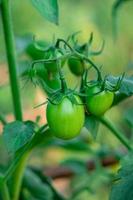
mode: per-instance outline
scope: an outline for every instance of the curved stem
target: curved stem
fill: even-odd
[[[116,124],[114,124],[108,119],[104,117],[100,117],[102,118],[99,118],[102,124],[106,126],[120,141],[127,149],[131,151],[132,150],[133,150],[132,146],[130,145],[128,140],[127,139],[124,135],[125,134],[121,132],[115,125]]]
[[[96,71],[98,75],[98,81],[100,81],[101,83],[102,79],[102,78],[100,70],[98,68],[90,59],[83,55],[77,52],[74,53],[80,58],[87,61],[88,62],[89,62]]]
[[[18,81],[17,74],[17,68],[16,55],[14,37],[13,32],[12,19],[10,5],[10,0],[2,0],[1,5],[1,12],[3,25],[4,33],[6,48],[8,64],[9,72],[11,87],[14,110],[14,113],[17,120],[22,120],[22,114],[20,97]]]
[[[73,53],[74,49],[67,43],[69,42],[66,42],[66,41],[62,39],[58,39],[55,46],[58,47],[59,47],[60,42],[63,42]]]
[[[56,45],[57,46],[59,46],[59,43],[62,42],[67,46],[68,46],[68,47],[72,53],[73,54],[80,58],[80,59],[85,60],[88,62],[94,67],[98,74],[98,81],[102,81],[102,77],[100,71],[96,65],[87,57],[86,56],[81,54],[73,49],[66,41],[62,39],[58,39]]]

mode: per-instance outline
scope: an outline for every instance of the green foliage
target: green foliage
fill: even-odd
[[[85,126],[90,133],[91,133],[94,138],[96,138],[98,130],[99,124],[99,123],[96,117],[92,115],[86,115],[85,122]]]
[[[133,199],[133,154],[132,152],[124,158],[121,163],[122,166],[118,173],[118,175],[116,177],[116,181],[115,181],[111,192],[110,199],[111,200],[125,200],[125,199],[129,200]]]
[[[31,0],[32,3],[42,16],[44,17],[51,22],[56,23],[54,24],[58,24],[58,5],[57,0],[44,0],[46,1],[42,0],[39,1],[35,0]]]
[[[64,141],[55,141],[54,145],[57,146],[59,146],[67,150],[74,151],[85,152],[90,151],[90,148],[88,144],[81,140],[80,136],[79,138],[76,138],[73,140],[62,142]]]
[[[40,200],[53,200],[53,195],[52,191],[49,186],[40,179],[32,170],[28,169],[27,168],[24,175],[23,184],[23,189],[27,189],[34,198]]]
[[[132,128],[133,126],[133,109],[131,108],[127,110],[126,110],[124,114],[124,118]]]
[[[72,195],[71,200],[83,199],[79,197],[85,190],[88,193],[87,197],[84,199],[95,199],[96,195],[96,194],[102,186],[103,185],[108,185],[110,181],[110,174],[105,170],[101,168],[97,168],[96,167],[95,172],[82,173],[77,176],[74,177],[71,184],[72,188]],[[102,197],[103,199],[103,194]]]
[[[114,102],[114,105],[117,104],[122,101],[129,97],[133,94],[133,76],[125,76],[122,81],[120,88],[116,94]],[[110,76],[109,75],[108,79],[112,84],[116,84],[119,78],[120,77]]]
[[[79,174],[86,173],[87,171],[87,169],[85,161],[84,161],[80,159],[70,158],[72,159],[67,159],[62,162],[61,161],[61,165],[64,165],[62,166],[69,168],[67,169],[71,169],[74,173]]]
[[[30,141],[34,133],[34,126],[33,122],[29,121],[25,122],[17,121],[9,123],[4,127],[3,135],[4,141],[7,148],[9,152],[14,153],[22,147],[28,142]]]
[[[45,49],[45,43],[32,41],[32,37],[28,36],[23,38],[18,38],[16,41],[18,55],[28,59],[25,61],[21,60],[17,66],[20,68],[19,73],[23,79],[25,77],[35,85],[41,86],[48,95],[48,103],[52,108],[51,112],[55,114],[47,116],[48,123],[40,128],[38,124],[30,121],[25,122],[19,121],[12,122],[4,126],[3,138],[9,152],[14,154],[13,158],[9,164],[9,167],[3,172],[3,176],[0,176],[0,185],[6,186],[3,195],[3,200],[8,200],[8,189],[16,198],[13,200],[18,200],[20,189],[22,194],[21,199],[24,200],[65,200],[54,188],[50,178],[40,173],[36,173],[29,169],[25,171],[22,187],[21,186],[22,178],[26,162],[30,152],[34,148],[40,145],[44,147],[60,147],[68,150],[81,152],[87,154],[92,153],[94,163],[93,168],[96,169],[91,173],[87,171],[86,160],[80,158],[76,159],[66,159],[60,164],[71,169],[76,175],[72,183],[72,200],[80,196],[80,193],[87,191],[88,195],[94,196],[101,184],[110,184],[110,174],[102,169],[103,158],[108,152],[97,152],[91,148],[88,138],[84,134],[79,136],[71,141],[65,142],[53,137],[54,135],[62,139],[70,139],[80,134],[81,128],[84,127],[96,138],[99,124],[100,122],[106,126],[125,146],[128,150],[132,150],[130,143],[121,131],[107,119],[103,117],[98,118],[94,117],[95,113],[89,114],[86,108],[85,98],[87,97],[90,102],[90,97],[86,92],[85,88],[90,84],[100,86],[99,94],[102,91],[111,91],[115,95],[114,106],[133,94],[133,76],[123,78],[111,76],[103,78],[100,67],[92,61],[92,57],[103,53],[104,42],[99,51],[93,51],[91,47],[93,39],[93,34],[91,34],[89,40],[81,46],[73,34],[72,39],[74,44],[70,45],[69,40],[58,39],[52,42],[52,45]],[[2,7],[4,29],[8,62],[10,67],[9,69],[14,105],[15,114],[17,119],[22,120],[20,98],[18,87],[16,68],[15,53],[11,21],[9,1],[3,0],[2,3],[4,7]],[[111,200],[122,200],[128,196],[131,200],[133,197],[133,169],[133,160],[132,156],[122,163],[122,168],[118,175],[118,181],[113,188],[111,196]],[[31,0],[34,7],[39,11],[42,16],[51,22],[58,24],[58,5],[57,0]],[[80,86],[74,89],[68,89],[62,70],[63,61],[75,58],[78,63],[73,59],[71,63],[73,68],[70,70],[76,75],[80,75]],[[94,80],[88,81],[89,77],[85,72],[91,67],[96,73]],[[129,0],[117,0],[114,6],[114,18],[116,16],[117,11],[121,4]],[[128,112],[125,119],[133,126],[132,119],[132,113]],[[100,101],[94,100],[100,107],[105,106],[105,102],[102,97]],[[80,113],[72,111],[76,107],[77,109],[82,108],[82,119],[80,120]],[[59,107],[65,99],[70,102],[61,108]],[[87,117],[84,125],[83,124],[84,114]],[[108,110],[113,100],[113,97],[110,103],[106,110]],[[96,104],[93,104],[92,107],[97,110]],[[110,98],[107,95],[107,103]],[[77,132],[75,129],[80,125]],[[10,182],[13,186],[10,189]],[[66,63],[70,66],[70,61]],[[5,124],[1,116],[0,119]],[[97,92],[90,95],[96,95]],[[52,119],[52,125],[49,123]],[[45,58],[44,51],[47,55]],[[77,157],[82,156],[78,154]],[[30,60],[32,64],[28,61]],[[83,62],[81,66],[81,61]]]

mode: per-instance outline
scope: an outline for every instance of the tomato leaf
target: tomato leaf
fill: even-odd
[[[122,161],[122,168],[120,169],[116,178],[116,183],[113,185],[110,197],[110,200],[129,200],[133,199],[133,152],[130,153],[130,154],[125,157]]]
[[[32,170],[28,169],[27,168],[24,175],[23,184],[23,188],[25,188],[30,192],[33,197],[39,200],[52,200],[53,198],[53,193],[50,187],[39,178]]]
[[[89,115],[90,116],[86,115],[85,122],[85,126],[90,133],[91,133],[94,138],[96,138],[98,130],[99,124],[99,123],[95,116]]]
[[[14,153],[22,147],[28,142],[30,141],[34,133],[34,123],[30,121],[24,122],[18,121],[14,121],[16,122],[12,122],[8,124],[4,127],[3,136],[4,141],[6,146],[7,146],[7,148],[10,153]]]
[[[131,108],[127,110],[126,111],[124,114],[124,118],[132,128],[133,126],[133,108]]]
[[[88,145],[89,144],[87,144],[80,139],[82,138],[76,138],[70,141],[65,141],[65,142],[57,140],[57,142],[56,140],[54,145],[57,146],[59,146],[65,149],[73,151],[84,151],[82,152],[86,151],[90,151],[90,149]]]
[[[82,173],[86,173],[88,171],[87,168],[85,161],[80,159],[70,158],[71,159],[67,159],[61,162],[61,166],[68,167],[66,168],[70,169],[77,174]]]
[[[58,4],[57,0],[31,0],[32,3],[34,7],[38,10],[41,15],[49,21],[53,23],[58,24]]]
[[[133,76],[127,76],[123,78],[120,89],[119,90],[116,94],[115,99],[113,105],[115,105],[127,98],[131,96],[132,94],[133,96]],[[109,75],[108,80],[110,83],[115,85],[120,77],[110,76]]]

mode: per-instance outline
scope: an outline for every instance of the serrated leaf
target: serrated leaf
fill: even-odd
[[[122,162],[122,168],[120,169],[116,178],[118,178],[115,180],[117,180],[113,187],[112,188],[111,194],[110,196],[110,200],[129,200],[133,199],[133,152],[132,152],[124,158]]]
[[[58,24],[58,5],[57,0],[31,0],[32,3],[34,7],[38,10],[41,15],[49,21],[53,23]]]
[[[96,138],[98,130],[99,124],[98,120],[95,118],[95,116],[88,115],[90,116],[86,115],[85,122],[85,126],[90,133],[91,133],[94,138]]]
[[[25,122],[26,123],[19,121],[14,121],[16,122],[12,122],[8,124],[4,127],[3,136],[5,144],[9,152],[14,153],[22,147],[28,142],[30,141],[34,133],[34,127],[33,122],[29,121]]]

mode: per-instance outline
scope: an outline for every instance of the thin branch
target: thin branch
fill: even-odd
[[[99,118],[102,124],[106,126],[119,140],[129,151],[133,150],[133,148],[130,144],[126,137],[125,137],[123,132],[118,129],[115,124],[111,123],[113,122],[108,119],[104,117],[100,117],[102,118]]]

